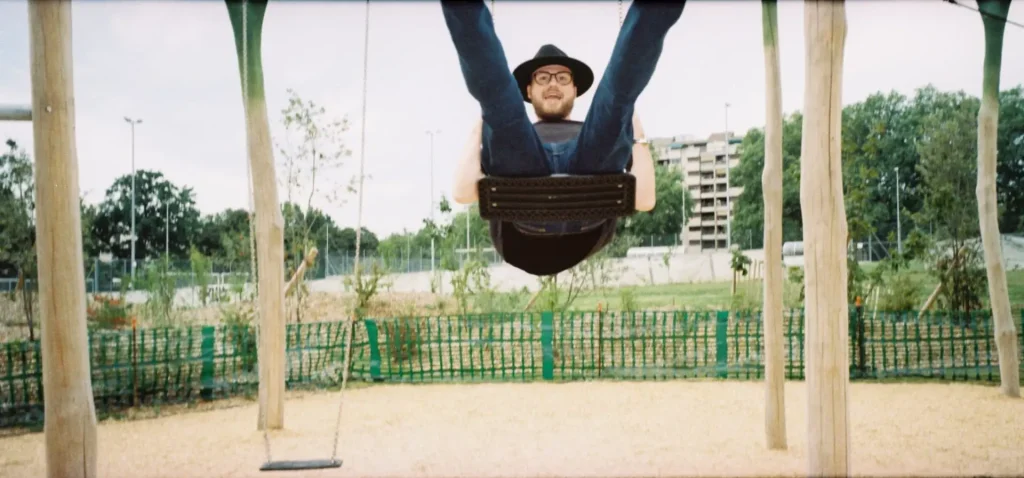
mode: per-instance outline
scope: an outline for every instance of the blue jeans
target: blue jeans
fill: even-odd
[[[481,105],[483,122],[482,135],[481,168],[486,175],[509,177],[538,177],[559,174],[581,175],[618,174],[624,172],[632,153],[633,137],[632,120],[635,102],[652,77],[663,49],[664,38],[683,13],[684,1],[634,1],[625,17],[606,69],[594,92],[594,97],[577,139],[561,143],[542,143],[527,114],[522,96],[495,31],[491,15],[481,0],[468,1],[442,0],[442,11],[457,53],[463,76],[470,93]]]

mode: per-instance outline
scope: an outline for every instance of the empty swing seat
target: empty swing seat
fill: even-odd
[[[511,221],[569,221],[607,219],[630,216],[635,213],[635,199],[636,179],[631,173],[624,174],[532,177],[526,178],[496,177],[488,176],[478,181],[478,190],[481,218]]]
[[[266,462],[261,466],[260,471],[292,471],[335,468],[340,468],[343,461],[334,459],[317,459],[315,460],[294,460],[272,461]]]

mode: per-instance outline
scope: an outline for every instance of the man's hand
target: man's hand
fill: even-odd
[[[478,200],[477,182],[484,177],[480,162],[480,153],[481,149],[483,121],[481,117],[474,124],[466,143],[463,155],[457,168],[454,180],[453,198],[456,203],[464,205],[471,204]]]
[[[630,172],[636,177],[635,209],[639,211],[649,211],[653,209],[656,203],[656,193],[654,165],[649,146],[645,144],[634,144],[632,149],[633,161],[633,167]],[[645,133],[637,114],[634,111],[633,120],[633,138],[646,138]]]

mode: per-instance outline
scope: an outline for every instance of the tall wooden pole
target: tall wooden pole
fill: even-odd
[[[807,0],[805,4],[805,59],[806,69],[800,189],[806,263],[806,377],[808,392],[808,438],[809,474],[813,476],[845,476],[849,474],[848,388],[849,380],[848,356],[847,223],[842,184],[841,149],[842,75],[846,28],[844,1],[826,0]]]
[[[283,427],[285,376],[284,244],[283,237],[284,223],[278,202],[277,186],[263,78],[261,55],[261,31],[267,4],[266,0],[245,1],[227,0],[227,6],[234,34],[243,94],[249,162],[252,174],[252,188],[255,198],[255,225],[260,326],[259,361],[259,413],[258,428],[278,429]]]
[[[97,477],[97,429],[88,348],[84,268],[82,247],[77,154],[76,150],[71,21],[72,7],[68,0],[29,1],[30,50],[34,152],[36,164],[36,250],[38,258],[43,383],[45,448],[47,475],[53,477]]]
[[[1010,0],[978,1],[982,17],[985,39],[985,47],[982,94],[978,117],[977,138],[978,160],[976,193],[979,212],[980,229],[986,266],[988,285],[1001,380],[1001,392],[1007,397],[1020,398],[1018,341],[1008,295],[1008,286],[1001,248],[1001,236],[998,223],[998,207],[996,177],[997,161],[997,139],[999,108],[999,89],[1005,21],[991,17],[1007,18]]]
[[[765,368],[766,393],[765,414],[765,433],[767,448],[772,449],[787,449],[784,390],[785,378],[784,371],[783,296],[782,241],[782,215],[783,192],[781,79],[778,44],[777,0],[763,0],[762,5],[762,18],[766,89],[765,165],[762,174],[762,183],[764,207],[764,235],[765,267],[763,284]]]

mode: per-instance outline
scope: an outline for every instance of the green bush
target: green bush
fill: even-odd
[[[919,305],[917,299],[921,292],[921,283],[911,273],[902,271],[890,274],[879,294],[879,309],[891,311],[905,311],[916,310]]]

